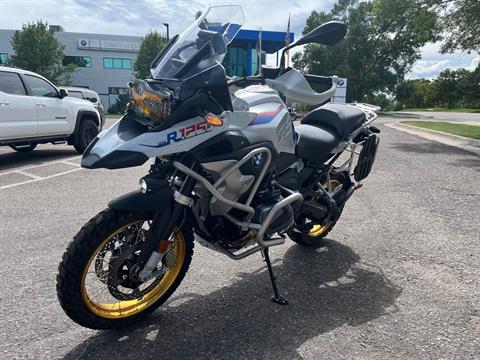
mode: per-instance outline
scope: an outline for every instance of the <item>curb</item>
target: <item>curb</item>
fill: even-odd
[[[434,117],[435,116],[430,116],[419,114],[414,113],[410,112],[389,112],[391,113],[386,113],[387,115],[388,116],[400,118],[408,118],[427,119],[433,119]]]
[[[461,136],[446,133],[433,130],[425,129],[405,124],[399,123],[389,123],[383,125],[409,134],[418,136],[425,139],[442,143],[451,146],[456,147],[475,154],[480,155],[480,140],[466,138]]]

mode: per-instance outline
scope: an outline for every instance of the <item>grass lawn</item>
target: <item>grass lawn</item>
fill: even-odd
[[[480,126],[474,125],[443,122],[417,121],[402,121],[401,123],[422,128],[438,131],[461,136],[480,140]]]
[[[455,112],[476,113],[480,113],[480,109],[468,108],[454,108],[450,109],[446,108],[414,108],[410,109],[405,109],[401,111],[408,112],[426,112],[430,111],[435,112]]]

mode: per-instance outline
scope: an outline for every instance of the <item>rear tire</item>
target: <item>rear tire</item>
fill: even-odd
[[[291,230],[287,233],[291,240],[303,246],[320,246],[325,245],[325,237],[329,234],[336,224],[341,214],[339,214],[335,221],[328,222],[323,225],[318,224],[314,224],[308,233],[299,231],[299,229]],[[332,172],[330,176],[330,183],[333,189],[343,184],[344,187],[346,187],[348,183],[345,175],[341,173]],[[343,211],[343,204],[340,211]],[[323,183],[324,187],[327,185]]]
[[[83,154],[83,153],[91,141],[97,136],[98,132],[98,127],[96,123],[91,119],[83,119],[75,135],[76,140],[73,145],[75,149],[78,153]]]
[[[328,225],[324,231],[320,235],[314,236],[310,236],[307,234],[298,232],[292,230],[287,233],[291,240],[299,244],[299,245],[311,247],[312,246],[324,246],[325,244],[324,238],[328,235],[335,225],[336,221]]]
[[[37,144],[35,143],[31,143],[27,146],[18,147],[14,145],[10,145],[11,148],[17,152],[22,153],[30,152],[34,150],[36,148]]]
[[[57,277],[57,295],[60,303],[65,312],[72,320],[81,325],[93,329],[114,329],[123,327],[139,321],[162,305],[173,293],[182,281],[190,265],[193,253],[194,240],[192,230],[187,228],[177,229],[172,233],[174,246],[172,249],[176,259],[174,264],[169,267],[167,273],[158,276],[158,280],[153,280],[153,285],[149,285],[146,292],[129,299],[115,296],[113,305],[107,299],[107,303],[92,294],[98,292],[98,287],[92,292],[87,289],[87,277],[90,273],[90,279],[97,281],[104,294],[110,297],[118,290],[112,281],[123,281],[118,277],[118,272],[125,267],[129,258],[121,265],[112,276],[112,271],[117,265],[112,258],[119,258],[125,253],[135,246],[125,242],[129,246],[119,245],[120,252],[114,252],[113,244],[121,243],[123,238],[129,237],[120,231],[127,231],[141,221],[147,221],[153,218],[154,213],[127,212],[110,209],[106,209],[97,215],[84,225],[68,246],[59,265],[59,271]],[[106,260],[105,253],[111,250],[112,256]],[[89,271],[94,264],[94,271]],[[97,271],[97,263],[101,265]],[[136,253],[132,252],[130,258]],[[103,287],[107,289],[106,293]]]

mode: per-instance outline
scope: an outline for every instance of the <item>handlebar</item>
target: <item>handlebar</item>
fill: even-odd
[[[271,68],[262,76],[256,76],[237,78],[228,82],[228,86],[244,87],[255,84],[266,84],[271,88],[283,93],[288,98],[294,101],[310,105],[318,105],[331,98],[335,93],[337,85],[337,76],[322,76],[310,74],[301,74],[298,70],[290,68],[288,72],[280,73],[277,68]],[[317,84],[330,85],[330,88],[324,92],[318,93],[311,88],[310,84]]]

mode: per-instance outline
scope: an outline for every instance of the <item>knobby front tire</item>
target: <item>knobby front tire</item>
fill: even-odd
[[[133,246],[139,246],[138,240],[134,245],[130,245],[132,236],[124,234],[137,232],[136,237],[148,230],[140,228],[153,219],[153,213],[128,212],[110,209],[106,209],[86,223],[68,246],[59,265],[57,280],[57,293],[60,304],[67,315],[78,324],[93,329],[114,329],[123,327],[139,321],[159,307],[172,295],[183,279],[189,267],[193,255],[194,239],[192,229],[175,228],[170,238],[170,246],[172,254],[167,272],[152,281],[150,285],[145,282],[143,292],[137,289],[129,293],[124,289],[121,276],[112,277],[113,267],[116,275],[121,274],[127,266],[122,265],[125,258],[125,264],[136,256]],[[90,287],[90,283],[97,285],[93,291]],[[119,266],[115,267],[115,257]],[[97,290],[104,293],[96,294]],[[138,298],[135,291],[139,291]],[[90,271],[92,264],[94,269]]]

